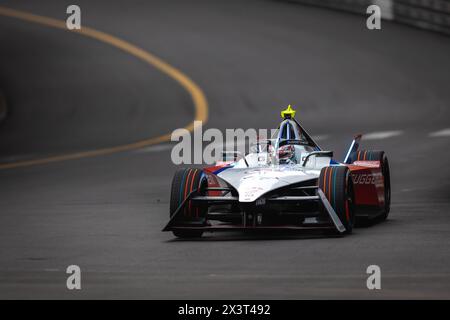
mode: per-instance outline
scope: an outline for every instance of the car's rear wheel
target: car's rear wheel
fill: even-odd
[[[196,191],[200,194],[204,193],[204,189],[207,183],[206,179],[201,169],[195,169],[190,168],[186,169],[181,169],[177,170],[173,178],[172,183],[170,203],[170,219],[175,212],[192,191]],[[175,225],[182,226],[200,226],[205,222],[207,208],[201,205],[195,204],[191,201],[188,201],[180,213],[178,213],[176,218]],[[201,237],[204,231],[200,230],[174,230],[173,233],[176,237],[183,238],[190,238]]]
[[[353,183],[349,169],[345,166],[331,166],[322,168],[319,179],[319,187],[323,192],[346,229],[345,233],[350,233],[352,232],[355,220],[354,209],[354,202]],[[320,210],[326,210],[322,206]]]
[[[383,220],[387,218],[390,212],[391,196],[390,170],[388,159],[384,151],[359,150],[359,151],[352,153],[350,157],[351,163],[358,161],[379,161],[381,166],[384,184],[384,196],[385,200],[384,202],[384,206],[380,215]]]

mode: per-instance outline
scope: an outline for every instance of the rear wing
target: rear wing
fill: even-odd
[[[359,134],[355,136],[353,141],[349,148],[343,163],[346,164],[350,164],[350,155],[358,150],[360,141],[362,137],[362,134]]]

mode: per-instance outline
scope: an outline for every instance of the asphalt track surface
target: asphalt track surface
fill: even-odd
[[[211,234],[198,241],[180,241],[161,230],[168,218],[169,189],[174,167],[167,145],[53,163],[0,170],[0,298],[177,298],[181,299],[246,298],[298,299],[303,298],[450,298],[450,266],[449,136],[433,137],[429,134],[450,127],[450,38],[384,21],[380,32],[366,30],[364,17],[294,4],[271,1],[77,1],[82,9],[82,24],[111,34],[158,56],[193,79],[205,93],[209,104],[208,128],[274,128],[279,122],[279,110],[290,102],[297,106],[299,119],[311,134],[326,136],[319,144],[341,156],[354,134],[396,130],[402,133],[388,138],[363,141],[362,148],[386,150],[390,160],[393,186],[391,217],[386,222],[355,230],[351,236],[340,238],[307,235],[289,236],[256,236],[236,234]],[[128,53],[89,37],[0,15],[0,85],[9,101],[10,117],[0,125],[0,164],[5,164],[63,154],[108,148],[158,136],[191,123],[196,113],[189,93],[171,78]],[[1,1],[3,6],[63,20],[68,1]],[[75,263],[82,269],[82,291],[66,290],[66,267]],[[366,290],[366,268],[375,263],[382,269],[382,290]]]

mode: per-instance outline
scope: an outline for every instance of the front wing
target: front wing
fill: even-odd
[[[324,194],[320,188],[311,186],[306,188],[313,188],[317,190],[316,195],[312,196],[284,196],[270,197],[257,200],[253,205],[265,206],[266,203],[291,204],[296,203],[300,204],[315,202],[323,208],[322,213],[324,212],[328,219],[324,220],[316,220],[320,212],[313,211],[300,214],[304,219],[302,224],[258,224],[258,211],[253,211],[249,212],[245,210],[238,213],[239,223],[214,223],[219,217],[222,218],[233,215],[232,213],[224,213],[220,214],[208,212],[204,220],[179,223],[177,217],[182,213],[184,208],[190,201],[210,207],[220,205],[244,205],[239,203],[238,197],[221,195],[219,196],[203,196],[198,194],[197,190],[192,191],[175,211],[163,231],[189,230],[218,231],[253,231],[258,230],[262,231],[285,230],[335,230],[339,233],[344,233],[346,229]],[[207,188],[206,194],[232,191],[226,187]]]

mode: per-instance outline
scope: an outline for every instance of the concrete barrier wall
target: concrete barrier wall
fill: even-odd
[[[450,0],[278,0],[283,1],[297,2],[310,5],[319,6],[366,15],[366,10],[368,6],[372,4],[379,5],[381,9],[383,19],[392,20],[417,27],[450,35]]]
[[[430,30],[444,33],[450,36],[450,0],[395,0],[393,8],[394,20],[403,23]]]
[[[339,10],[348,11],[360,14],[365,14],[367,7],[371,4],[369,0],[282,0],[280,1],[296,2],[304,4],[325,7]]]

